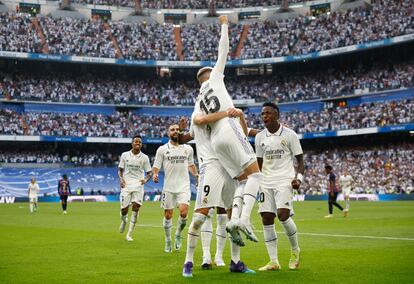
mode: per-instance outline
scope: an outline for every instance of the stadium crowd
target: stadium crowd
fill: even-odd
[[[137,133],[144,137],[166,137],[166,126],[178,122],[180,116],[142,116],[132,112],[116,112],[110,115],[95,113],[66,113],[44,112],[26,112],[21,115],[16,112],[4,108],[0,113],[0,122],[4,122],[0,127],[0,134],[68,136],[81,137],[130,137],[133,133]],[[410,100],[388,101],[387,102],[362,104],[356,107],[336,107],[326,108],[319,112],[303,112],[295,111],[281,114],[281,121],[299,133],[316,132],[373,127],[410,123],[414,122],[414,101]],[[262,129],[262,122],[259,114],[248,114],[247,118],[250,127]]]
[[[380,147],[368,148],[364,147],[347,149],[333,149],[323,152],[305,152],[305,162],[306,166],[304,183],[301,187],[300,193],[319,195],[326,193],[326,184],[327,178],[323,167],[327,164],[332,166],[338,178],[346,168],[354,180],[354,193],[378,193],[383,194],[406,193],[414,193],[414,179],[412,174],[412,170],[414,166],[414,152],[412,144],[404,144],[393,147]]]
[[[189,81],[166,79],[128,80],[114,77],[96,76],[73,77],[56,74],[47,76],[27,75],[20,73],[0,73],[0,98],[8,96],[12,99],[55,102],[65,102],[111,104],[164,105],[194,105],[197,96],[199,87],[195,80]],[[369,91],[376,91],[406,88],[414,86],[414,62],[379,64],[369,68],[365,66],[343,70],[325,70],[321,72],[309,74],[303,73],[278,75],[270,77],[250,77],[244,81],[244,77],[226,78],[226,88],[234,100],[253,99],[257,102],[267,101],[282,102],[301,101],[353,94],[358,90]]]
[[[316,17],[299,17],[274,23],[266,22],[257,22],[250,24],[248,35],[239,58],[258,58],[289,55],[296,55],[384,39],[400,35],[414,33],[414,5],[412,0],[390,1],[376,1],[373,5],[344,12],[334,12],[320,15]],[[132,59],[156,59],[177,60],[182,57],[177,55],[174,38],[171,25],[163,25],[143,23],[136,24],[111,21],[107,24],[100,21],[65,18],[56,19],[51,17],[38,16],[40,24],[43,29],[50,54],[69,55],[76,55],[115,58],[115,49],[109,33],[110,28],[115,36],[125,58]],[[32,52],[40,52],[40,42],[30,24],[30,18],[24,15],[9,13],[1,13],[0,44],[1,50]],[[183,56],[185,60],[216,60],[217,52],[219,29],[218,25],[210,24],[185,24],[180,31],[183,44]],[[230,26],[230,43],[232,51],[236,50],[242,30],[242,24]],[[233,51],[228,57],[235,57]],[[173,1],[179,3],[183,1]]]
[[[303,112],[297,111],[281,113],[281,121],[298,133],[317,132],[321,132],[333,130],[342,130],[375,127],[381,127],[387,125],[405,124],[414,122],[414,101],[410,100],[404,100],[400,101],[392,101],[362,104],[358,106],[349,108],[345,107],[330,107],[318,112]],[[262,122],[259,114],[252,114],[248,116],[247,120],[252,128],[262,128]]]
[[[298,193],[302,194],[321,195],[326,193],[326,182],[327,178],[323,167],[327,164],[331,165],[338,177],[342,174],[346,168],[354,180],[353,192],[360,194],[378,193],[383,194],[405,194],[414,193],[414,180],[411,173],[414,166],[414,151],[411,144],[403,144],[384,147],[365,147],[332,149],[321,152],[311,151],[305,151],[305,178]],[[26,151],[12,152],[8,151],[0,152],[0,163],[65,163],[69,165],[80,166],[110,166],[117,165],[120,159],[118,155],[105,152],[74,154],[53,153],[53,151]],[[150,155],[152,165],[154,157]]]

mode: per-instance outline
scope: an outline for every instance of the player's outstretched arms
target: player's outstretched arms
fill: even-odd
[[[218,71],[216,72],[224,73],[225,65],[227,60],[227,56],[229,52],[229,47],[228,26],[228,19],[226,15],[222,15],[218,18],[221,25],[221,34],[219,43],[218,54],[218,58],[212,72]]]

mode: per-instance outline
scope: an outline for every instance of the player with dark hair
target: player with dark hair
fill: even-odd
[[[141,151],[142,145],[142,141],[141,136],[137,135],[132,138],[132,150],[122,153],[118,169],[118,175],[120,180],[121,194],[120,192],[121,214],[121,218],[120,233],[123,233],[127,222],[128,208],[132,203],[132,212],[128,232],[126,238],[127,241],[133,241],[132,234],[138,218],[139,210],[142,204],[144,195],[144,185],[150,180],[152,172],[150,162],[148,156]]]
[[[66,174],[63,174],[62,177],[63,178],[59,180],[58,185],[58,193],[60,197],[63,214],[67,214],[67,203],[68,197],[71,193],[70,184],[68,178]]]
[[[303,180],[304,166],[303,153],[299,139],[296,133],[287,127],[279,123],[279,109],[277,105],[273,103],[264,103],[263,106],[261,116],[266,128],[256,135],[255,144],[257,158],[259,166],[263,174],[263,178],[259,194],[259,211],[262,217],[264,233],[264,238],[270,261],[263,267],[258,270],[262,271],[277,270],[281,268],[278,260],[277,249],[277,235],[275,230],[274,219],[277,217],[282,225],[291,245],[291,257],[289,263],[289,269],[297,269],[299,265],[300,250],[298,242],[296,225],[291,217],[293,214],[293,189],[298,190]],[[297,168],[294,167],[294,158],[297,162]]]
[[[339,209],[346,214],[344,211],[343,207],[336,202],[339,191],[339,187],[338,187],[336,175],[333,171],[333,170],[332,166],[328,165],[325,166],[325,171],[328,177],[327,184],[328,198],[329,214],[324,217],[327,218],[332,218],[333,216],[333,206],[335,206]]]

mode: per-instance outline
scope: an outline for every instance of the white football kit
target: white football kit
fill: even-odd
[[[141,152],[136,155],[131,152],[133,150],[122,153],[120,160],[119,167],[124,170],[123,176],[126,183],[125,187],[121,189],[120,198],[121,208],[125,208],[129,206],[132,202],[142,205],[144,193],[144,187],[141,183],[141,180],[145,178],[145,174],[151,171],[151,168],[148,156]]]
[[[344,196],[349,196],[351,191],[352,185],[352,184],[354,181],[352,177],[353,176],[347,175],[341,175],[339,179],[339,184],[341,188],[342,192]]]
[[[280,127],[276,133],[270,133],[266,128],[257,134],[255,141],[256,153],[257,157],[263,159],[262,169],[263,177],[259,194],[259,212],[268,212],[277,213],[277,209],[284,208],[288,209],[292,211],[293,190],[291,184],[292,180],[295,178],[294,157],[303,153],[298,137],[294,131],[284,126],[280,125]]]
[[[37,183],[31,184],[33,183],[29,183],[28,187],[29,195],[29,202],[36,203],[37,203],[38,199],[38,194],[40,190],[39,185]]]
[[[172,209],[176,207],[180,204],[185,204],[189,205],[191,197],[190,187],[189,166],[194,165],[193,148],[188,145],[182,145],[174,146],[169,142],[163,145],[158,148],[153,166],[159,169],[164,169],[164,180],[163,191],[161,199],[161,207],[165,209]]]
[[[210,132],[207,126],[198,126],[193,123],[194,118],[198,113],[196,109],[191,116],[190,134],[195,140],[200,168],[200,174],[195,207],[195,210],[200,208],[221,207],[227,209],[232,208],[232,203],[236,186],[235,182],[225,170],[218,160],[211,145],[210,138]]]
[[[211,144],[220,162],[232,178],[237,177],[242,174],[244,169],[256,160],[254,151],[243,131],[238,119],[227,117],[208,125],[211,130]],[[219,53],[217,62],[210,74],[210,78],[201,85],[199,94],[196,105],[203,114],[214,113],[224,111],[230,108],[234,108],[233,102],[226,89],[224,82],[224,70],[229,49],[228,29],[228,25],[224,24],[221,27],[221,36],[219,46]]]

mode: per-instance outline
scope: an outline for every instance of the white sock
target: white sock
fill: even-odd
[[[31,214],[33,211],[33,204],[31,203],[29,204],[30,210]]]
[[[194,253],[197,243],[197,241],[200,235],[200,230],[202,226],[206,219],[206,216],[200,213],[195,212],[193,216],[193,219],[190,225],[188,230],[187,247],[185,263],[190,262],[194,262],[193,257],[194,257]]]
[[[240,246],[239,246],[232,242],[230,242],[231,244],[230,250],[231,252],[231,260],[235,263],[237,264],[240,260]],[[229,221],[229,220],[230,219],[226,220]]]
[[[163,225],[165,233],[165,240],[167,241],[171,241],[171,233],[172,223],[172,219],[167,219],[164,217],[163,221]]]
[[[278,241],[277,236],[275,229],[275,225],[274,224],[272,225],[263,225],[264,235],[264,239],[267,250],[270,260],[270,261],[274,262],[278,262],[277,249],[277,245]]]
[[[246,184],[246,180],[242,181],[240,181],[239,184],[236,189],[234,196],[232,210],[231,220],[235,222],[236,222],[239,220],[241,212],[242,212],[243,200],[243,196],[244,188]]]
[[[244,188],[243,201],[243,206],[241,216],[240,218],[242,222],[249,223],[250,221],[250,217],[251,213],[256,201],[257,194],[259,189],[262,176],[262,174],[260,173],[255,173],[250,175],[249,176],[246,183],[246,184]]]
[[[120,214],[121,221],[122,220],[124,222],[128,221],[127,220],[127,213],[126,215],[122,215],[122,211]]]
[[[350,200],[349,199],[345,199],[346,207],[347,210],[349,210],[350,206]]]
[[[227,214],[217,214],[217,219],[216,238],[217,247],[216,250],[215,259],[222,259],[223,257],[223,253],[226,241],[226,230]]]
[[[129,226],[128,233],[127,235],[131,236],[131,234],[132,234],[136,224],[138,217],[138,212],[132,211],[131,218]]]
[[[177,227],[175,235],[177,236],[181,236],[181,233],[185,226],[187,221],[187,217],[183,218],[180,215],[177,222]]]
[[[294,222],[292,218],[288,218],[286,221],[282,222],[281,223],[284,228],[286,234],[290,242],[292,251],[295,251],[299,249],[298,243],[297,232],[296,224]]]
[[[212,217],[207,215],[204,223],[201,229],[201,240],[203,251],[203,261],[211,261],[210,246],[213,232]]]

